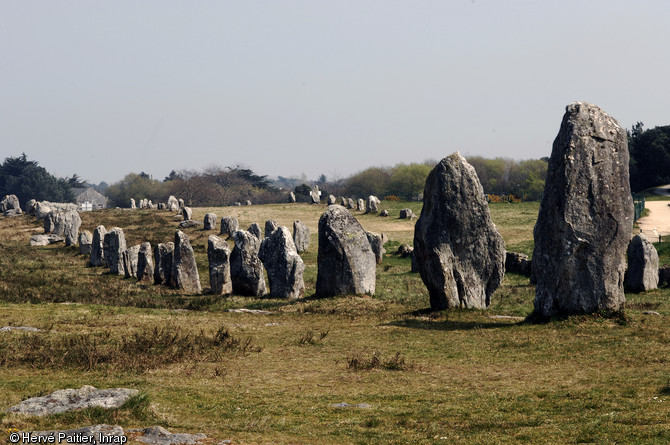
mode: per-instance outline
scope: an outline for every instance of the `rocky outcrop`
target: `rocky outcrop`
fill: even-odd
[[[344,207],[337,205],[332,205],[324,212],[319,221],[319,243],[317,259],[318,265],[316,292],[318,296],[330,296],[346,294],[374,294],[376,283],[376,262],[375,257],[365,232],[358,221]]]
[[[545,188],[534,233],[535,244],[532,263],[532,275],[537,284],[534,305],[536,314],[545,317],[562,314],[591,313],[600,310],[616,311],[623,308],[625,300],[623,288],[626,250],[631,237],[633,221],[633,206],[629,180],[629,158],[626,132],[616,121],[594,105],[577,102],[568,106],[554,144],[549,162]]]
[[[415,261],[422,279],[429,292],[431,308],[435,310],[458,307],[475,308],[488,308],[492,294],[502,281],[504,274],[505,251],[503,239],[492,222],[486,198],[474,168],[457,152],[441,160],[428,176],[424,191],[424,206],[415,227],[414,244]]]

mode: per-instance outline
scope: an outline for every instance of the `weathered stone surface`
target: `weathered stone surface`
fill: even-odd
[[[316,204],[320,203],[320,193],[319,188],[316,184],[310,193],[310,203],[312,204]]]
[[[185,221],[187,220],[191,220],[192,218],[192,209],[189,207],[183,207],[181,213]]]
[[[37,202],[35,199],[31,199],[26,203],[25,208],[25,213],[29,214],[34,216],[36,211]]]
[[[125,250],[122,255],[125,275],[125,278],[130,278],[132,277],[137,278],[138,260],[138,256],[141,245],[135,245]]]
[[[268,237],[279,227],[277,222],[271,219],[268,219],[265,224],[264,237],[266,238]]]
[[[249,232],[261,240],[263,239],[261,228],[259,224],[257,223],[252,223],[247,230]]]
[[[412,218],[414,215],[413,211],[409,208],[404,208],[406,209],[401,209],[399,213],[399,219],[412,219]]]
[[[221,220],[221,226],[220,235],[225,236],[229,238],[233,236],[235,232],[239,230],[239,223],[237,217],[223,217]]]
[[[89,230],[84,230],[80,232],[78,237],[79,253],[83,255],[88,255],[90,256],[92,248],[93,235]]]
[[[305,287],[303,279],[304,264],[297,252],[296,247],[289,231],[286,227],[282,226],[274,230],[271,235],[263,240],[258,255],[267,271],[271,297],[278,298],[296,299],[304,296]]]
[[[107,232],[104,226],[100,225],[94,230],[90,256],[89,264],[94,267],[105,266],[104,247],[104,238]]]
[[[206,435],[202,433],[193,434],[185,433],[171,433],[163,427],[157,426],[137,430],[133,429],[126,430],[130,433],[137,433],[141,434],[136,439],[137,441],[151,445],[195,445],[208,438]]]
[[[383,246],[384,243],[382,235],[377,233],[371,232],[366,232],[366,235],[371,246],[373,252],[375,256],[376,264],[382,264],[383,256],[386,251]]]
[[[172,195],[170,195],[167,202],[167,210],[172,211],[178,211],[180,207],[179,201]]]
[[[310,241],[310,231],[309,227],[300,221],[296,220],[293,225],[293,237],[294,243],[298,252],[300,253],[308,250]]]
[[[121,228],[114,227],[104,235],[103,250],[105,264],[109,267],[112,274],[125,275],[125,272],[123,258],[123,252],[127,249],[124,232]]]
[[[354,200],[352,198],[348,198],[347,200],[347,204],[346,208],[349,209],[355,209],[356,207]]]
[[[3,216],[9,218],[13,217],[17,217],[21,215],[22,214],[22,210],[19,208],[12,208],[14,209],[9,209],[4,211],[3,214]]]
[[[159,243],[154,248],[154,283],[159,284],[172,285],[173,282],[172,277],[172,270],[174,247],[174,242],[169,242],[167,243]]]
[[[92,386],[85,385],[78,389],[67,389],[59,390],[45,396],[29,398],[8,409],[7,412],[36,416],[43,416],[78,410],[95,407],[107,409],[112,409],[117,408],[124,404],[129,398],[138,394],[138,390],[134,389],[121,388],[109,389],[97,389]]]
[[[40,202],[38,202],[35,207],[35,214],[36,218],[38,221],[43,219],[47,217],[51,213],[52,209],[44,203]]]
[[[53,234],[43,234],[41,235],[35,235],[31,236],[30,243],[29,241],[30,246],[45,246],[56,243],[60,242],[64,242],[66,240],[62,236]]]
[[[161,202],[160,204],[159,202],[157,206],[158,210],[166,210],[166,204]]]
[[[230,256],[231,272],[231,277],[233,285],[233,292],[237,294],[251,296],[261,296],[265,294],[266,289],[263,272],[263,264],[258,256],[258,252],[261,244],[261,240],[247,231],[236,231],[233,236],[235,244]]]
[[[288,195],[288,202],[291,203],[295,203],[296,201],[296,197],[293,191],[290,191]]]
[[[117,425],[99,424],[80,428],[65,430],[31,431],[31,437],[39,436],[45,439],[40,443],[51,443],[50,440],[57,439],[52,443],[58,443],[59,434],[66,439],[59,443],[84,443],[96,445],[105,443],[108,444],[120,444],[126,441],[125,433],[122,427]],[[68,440],[69,437],[73,440]]]
[[[8,195],[5,195],[2,201],[0,201],[0,213],[3,213],[8,210],[13,209],[20,209],[20,204],[18,199],[16,195],[12,194]]]
[[[233,289],[230,270],[230,250],[226,241],[214,235],[210,235],[208,239],[208,247],[207,251],[209,268],[209,276],[211,293],[215,295],[224,295],[232,293]]]
[[[360,211],[365,212],[366,210],[366,205],[364,200],[362,199],[358,199],[357,204],[357,210]]]
[[[137,278],[140,283],[152,283],[154,280],[154,266],[153,255],[151,245],[149,242],[145,242],[140,245],[138,253],[137,264]]]
[[[234,202],[233,205],[236,206],[240,206],[242,205],[241,202]]]
[[[396,252],[401,258],[405,258],[413,254],[414,250],[414,248],[408,244],[401,244],[398,248]]]
[[[599,310],[620,310],[626,302],[623,289],[626,249],[631,237],[633,221],[633,205],[629,182],[629,157],[626,132],[616,121],[594,105],[577,102],[567,106],[560,130],[554,142],[549,164],[543,197],[534,231],[535,244],[532,263],[532,274],[536,282],[535,313],[545,317],[561,314],[589,313]]]
[[[367,212],[370,213],[377,213],[378,211],[378,207],[380,203],[380,201],[376,196],[372,195],[371,194],[368,198],[367,205]]]
[[[179,227],[180,228],[189,228],[198,227],[202,224],[200,222],[192,220],[187,220],[180,222]]]
[[[348,200],[345,197],[341,196],[340,199],[340,205],[346,208],[347,208],[348,204]]]
[[[178,200],[179,208],[178,206],[178,211],[180,214],[185,206],[185,203],[183,199],[181,198],[179,198]]]
[[[415,227],[414,244],[414,253],[421,278],[429,291],[431,308],[437,310],[455,307],[488,308],[492,294],[502,281],[504,274],[505,249],[503,240],[491,219],[486,198],[474,168],[457,152],[441,160],[428,176],[424,191],[424,206]]]
[[[365,232],[358,221],[344,207],[337,205],[332,205],[324,212],[319,221],[319,242],[317,260],[318,266],[316,292],[318,296],[330,296],[346,294],[374,294],[376,282],[376,262],[375,257]]]
[[[174,240],[174,248],[171,278],[173,282],[173,286],[190,293],[201,293],[201,287],[199,274],[193,250],[186,234],[178,230],[176,230]]]
[[[251,206],[252,204],[253,203],[249,200],[246,200],[245,203],[246,206]]]
[[[659,276],[659,280],[658,287],[666,287],[670,286],[670,267],[664,266],[665,267],[660,267],[658,272]]]
[[[63,235],[65,238],[65,246],[74,245],[77,243],[79,233],[79,229],[81,225],[81,219],[77,211],[70,211],[65,213],[63,217]]]
[[[632,239],[629,244],[627,251],[628,267],[625,274],[624,283],[625,288],[632,292],[642,292],[658,288],[659,278],[659,259],[658,254],[653,244],[642,234],[637,234]]]
[[[532,263],[528,256],[524,254],[515,252],[510,252],[506,252],[505,267],[505,272],[515,273],[527,276],[530,276],[531,272],[531,265]]]
[[[55,229],[55,222],[56,214],[52,211],[45,215],[44,218],[43,223],[44,233],[53,233]]]
[[[389,215],[389,214],[388,210],[382,210],[379,215],[381,217],[388,217]]]
[[[217,215],[213,213],[207,213],[204,218],[203,225],[203,229],[206,230],[215,230],[216,228]]]
[[[135,199],[134,198],[130,198],[130,207],[131,209],[135,209],[137,208]]]
[[[337,200],[335,196],[331,194],[327,198],[327,205],[332,205],[336,204]]]

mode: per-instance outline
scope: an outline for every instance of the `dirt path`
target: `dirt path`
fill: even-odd
[[[646,201],[645,206],[649,211],[649,216],[638,219],[638,225],[640,229],[647,237],[651,242],[657,242],[660,234],[663,238],[670,236],[670,201]]]

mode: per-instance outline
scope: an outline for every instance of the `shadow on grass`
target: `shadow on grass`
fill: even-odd
[[[452,313],[445,311],[436,312],[429,309],[423,309],[404,314],[407,318],[387,323],[383,326],[391,326],[408,328],[413,329],[434,330],[449,331],[464,331],[480,329],[502,329],[522,325],[527,323],[526,319],[515,322],[505,322],[500,319],[490,319],[490,321],[476,321],[450,320],[449,317]],[[463,312],[471,312],[466,310],[460,310]],[[511,319],[501,319],[505,321]]]

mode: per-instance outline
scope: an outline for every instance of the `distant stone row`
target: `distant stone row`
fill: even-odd
[[[130,209],[154,209],[181,212],[185,208],[185,204],[184,200],[180,198],[178,199],[171,194],[168,199],[167,203],[160,203],[154,204],[152,201],[145,198],[140,200],[138,205],[134,198],[130,198]],[[252,202],[250,200],[246,200],[245,205],[252,206]],[[240,202],[236,202],[232,205],[236,206],[240,206],[243,204]]]

